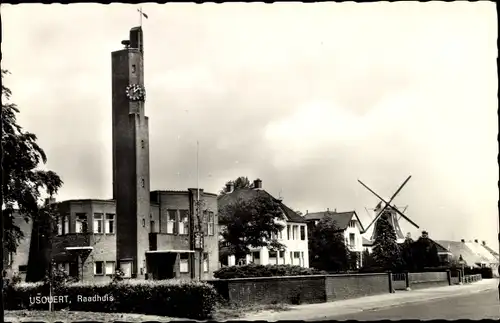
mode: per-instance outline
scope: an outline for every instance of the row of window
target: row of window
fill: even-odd
[[[172,234],[185,235],[189,234],[189,210],[167,210],[167,234]],[[213,236],[215,233],[215,215],[213,211],[204,210],[202,216],[202,229],[205,235]]]
[[[180,269],[180,273],[189,273],[189,269],[190,255],[187,253],[181,253],[180,256],[180,260],[179,265]],[[208,257],[208,253],[204,253],[203,256],[203,273],[207,273],[209,268]]]
[[[302,225],[301,226],[297,225],[287,225],[286,229],[287,231],[287,240],[306,240],[306,227]],[[283,232],[279,231],[278,234],[272,234],[271,237],[273,239],[282,240],[283,238]]]
[[[104,233],[111,234],[115,233],[115,214],[105,213],[94,213],[93,218],[93,233]],[[76,213],[75,218],[75,233],[85,233],[89,232],[89,228],[86,213]],[[70,233],[69,224],[69,218],[70,214],[68,213],[58,217],[57,224],[58,230],[58,234],[61,235]]]
[[[189,235],[189,210],[167,210],[167,222],[166,233],[168,234]],[[102,234],[102,233],[111,234],[115,233],[115,214],[105,213],[93,213],[93,233]],[[204,210],[203,214],[202,226],[204,234],[212,236],[215,234],[215,216],[214,212]],[[75,226],[75,233],[87,233],[89,230],[86,213],[76,213]],[[59,235],[70,233],[69,224],[69,213],[59,217],[57,223]],[[155,232],[154,226],[154,221],[151,221],[151,232]]]
[[[285,264],[285,251],[269,251],[269,264]],[[304,261],[304,251],[289,251],[290,262],[292,265],[296,265],[303,266],[305,262]],[[251,261],[255,264],[260,264],[260,251],[256,251],[251,253]]]

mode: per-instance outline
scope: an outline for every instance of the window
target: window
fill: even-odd
[[[287,240],[290,240],[291,237],[290,232],[290,225],[287,225]]]
[[[187,210],[180,210],[180,214],[179,221],[180,219],[179,226],[179,235],[185,235],[189,234],[189,211]]]
[[[283,239],[283,230],[280,230],[278,233],[278,239],[281,240]]]
[[[57,229],[58,235],[62,235],[63,234],[63,230],[62,221],[63,221],[62,216],[58,216],[57,219]]]
[[[114,233],[115,218],[115,214],[106,214],[106,218],[105,233]]]
[[[285,264],[285,251],[279,251],[279,252],[278,256],[279,254],[278,264]]]
[[[258,251],[256,251],[251,253],[252,257],[252,262],[255,264],[260,264],[260,252]]]
[[[204,253],[203,256],[203,272],[208,272],[208,253]]]
[[[70,263],[66,262],[62,262],[64,263],[59,263],[58,265],[58,269],[63,271],[67,273],[69,276],[70,268]]]
[[[94,262],[94,275],[102,275],[104,274],[103,267],[103,262],[101,261],[98,261]]]
[[[120,263],[120,268],[123,272],[124,273],[123,277],[126,278],[131,278],[132,274],[132,262],[130,261],[123,261],[121,262]]]
[[[155,221],[151,220],[150,223],[150,232],[152,233],[156,232],[155,223]]]
[[[355,220],[351,220],[349,223],[349,227],[354,228],[356,227],[356,221]]]
[[[88,232],[87,217],[85,213],[77,213],[76,216],[76,222],[75,229],[76,233],[86,233]]]
[[[202,230],[205,236],[209,235],[208,234],[208,211],[206,210],[204,210],[202,216]]]
[[[292,238],[293,240],[297,240],[298,238],[298,226],[296,225],[293,226],[292,235],[293,237]]]
[[[113,275],[115,272],[115,262],[106,262],[105,269],[105,274],[108,275]]]
[[[292,266],[294,264],[293,259],[293,253],[294,252],[290,251],[290,259]]]
[[[300,252],[294,252],[293,254],[294,258],[300,258]]]
[[[210,211],[209,213],[208,211],[208,235],[213,236],[215,232],[215,217],[214,212]]]
[[[350,233],[349,236],[349,245],[352,247],[356,246],[355,245],[355,235],[354,233]]]
[[[136,73],[136,66],[134,63],[132,66],[132,73]]]
[[[21,273],[26,273],[27,271],[27,265],[20,265],[18,268],[18,272]]]
[[[279,258],[284,258],[285,256],[285,251],[279,251]]]
[[[12,252],[8,252],[8,257],[7,264],[8,266],[12,265],[13,261],[13,254]]]
[[[68,234],[69,232],[69,219],[70,215],[71,214],[67,213],[66,214],[62,216],[62,234]]]
[[[270,250],[269,253],[269,264],[278,264],[277,253],[277,251],[274,251]]]
[[[300,226],[300,239],[302,240],[306,240],[305,226]]]
[[[174,234],[174,230],[176,219],[177,211],[175,210],[167,210],[167,234]]]
[[[102,233],[104,232],[103,227],[103,214],[101,213],[94,213],[93,232],[96,233]]]
[[[189,271],[189,254],[185,253],[181,253],[180,256],[180,272],[183,273],[188,273]]]

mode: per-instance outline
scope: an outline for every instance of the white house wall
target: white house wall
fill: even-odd
[[[291,226],[298,225],[298,236],[294,239],[287,240],[287,227],[285,226],[281,234],[281,240],[278,236],[278,241],[287,247],[284,254],[284,264],[300,265],[301,267],[308,268],[309,266],[308,237],[307,227],[305,223],[295,223],[289,222],[285,224]],[[276,264],[276,261],[270,262],[269,255],[269,251],[267,247],[263,247],[261,248],[255,248],[251,249],[251,252],[259,252],[260,259],[254,263],[265,265],[272,264]],[[300,252],[301,257],[300,263],[298,263],[297,259],[292,260],[290,256],[290,252]],[[236,265],[235,256],[232,255],[228,257],[228,265],[231,266]],[[305,230],[305,240],[300,240],[300,226],[303,226]],[[246,257],[247,263],[252,262],[252,256],[251,254]],[[279,264],[282,264],[281,260],[278,256]],[[291,227],[291,238],[293,237]]]

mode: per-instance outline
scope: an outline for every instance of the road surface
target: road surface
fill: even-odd
[[[375,309],[339,316],[330,316],[325,319],[344,320],[350,319],[364,321],[388,319],[390,320],[411,319],[423,320],[440,319],[452,320],[463,319],[470,319],[474,320],[485,319],[489,319],[500,320],[500,304],[497,290],[490,290],[483,292],[461,296],[457,296],[441,299],[420,302],[398,306],[392,306],[388,308]]]
[[[263,311],[259,313],[249,313],[242,319],[249,321],[264,320],[268,321],[289,320],[319,321],[326,320],[347,320],[351,319],[359,320],[402,319],[419,319],[423,320],[430,319],[500,319],[500,303],[498,297],[498,279],[488,279],[471,284],[447,286],[384,294],[324,303],[291,306],[285,311]]]

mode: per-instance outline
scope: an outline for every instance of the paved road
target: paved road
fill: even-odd
[[[443,319],[451,320],[462,319],[471,319],[475,320],[482,319],[500,319],[500,304],[497,290],[491,290],[469,295],[458,296],[435,300],[425,301],[387,308],[362,311],[362,312],[339,316],[330,316],[325,319],[346,320],[352,319],[363,321],[389,319],[416,319],[420,320]]]

